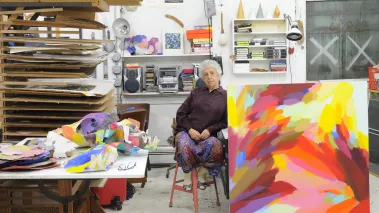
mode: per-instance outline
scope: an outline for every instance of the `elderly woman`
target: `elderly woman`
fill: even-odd
[[[183,186],[186,191],[192,191],[191,171],[193,167],[198,168],[198,185],[199,189],[203,190],[207,187],[206,180],[206,176],[207,170],[212,176],[217,176],[222,165],[224,156],[223,154],[222,143],[216,138],[217,132],[227,127],[227,96],[226,92],[220,85],[221,68],[217,62],[212,60],[205,60],[200,66],[200,77],[204,80],[206,87],[197,88],[193,90],[189,96],[180,107],[177,112],[176,119],[177,125],[175,139],[175,143],[177,150],[176,159],[182,168],[185,175]]]

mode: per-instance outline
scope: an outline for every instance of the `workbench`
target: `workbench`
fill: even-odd
[[[144,178],[146,169],[149,151],[145,150],[140,150],[137,154],[133,154],[129,156],[120,155],[115,163],[110,170],[106,171],[79,173],[67,173],[63,167],[59,167],[36,171],[18,171],[20,172],[12,171],[0,171],[0,180],[37,180],[39,188],[44,195],[53,200],[60,202],[62,206],[60,213],[77,213],[81,212],[86,213],[90,211],[89,195],[90,197],[89,189],[91,181],[96,180],[113,178],[111,179],[123,178],[121,179],[138,178]],[[58,180],[58,188],[59,194],[49,191],[45,184],[47,180],[49,181],[54,180]],[[80,209],[74,209],[73,202],[78,199],[89,202],[86,204],[80,205]],[[118,169],[121,165],[135,164],[134,168],[124,171]],[[68,159],[64,159],[59,161],[62,165]],[[74,154],[74,156],[83,150],[78,149]],[[72,181],[76,181],[75,185]]]

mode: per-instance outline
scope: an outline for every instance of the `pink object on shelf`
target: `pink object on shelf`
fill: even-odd
[[[183,68],[183,73],[188,74],[193,74],[194,73],[194,69],[192,68],[185,68],[184,70]]]

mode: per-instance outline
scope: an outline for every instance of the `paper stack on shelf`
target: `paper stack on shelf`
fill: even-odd
[[[247,60],[248,58],[249,53],[249,49],[247,48],[239,48],[235,49],[236,60]]]
[[[62,13],[46,8],[44,13],[36,13],[42,18],[48,18],[57,17],[51,21],[25,20],[15,19],[7,22],[9,33],[0,34],[0,60],[0,104],[0,119],[4,119],[3,126],[3,140],[18,140],[27,137],[35,137],[46,136],[48,132],[68,122],[76,120],[91,112],[108,112],[113,110],[115,103],[113,94],[114,90],[113,81],[101,81],[90,78],[95,72],[98,65],[107,60],[108,54],[100,50],[103,44],[110,41],[91,39],[72,39],[72,35],[79,35],[79,29],[94,29],[101,30],[105,29],[105,25],[95,21],[93,13],[84,11],[79,13],[66,10]],[[51,37],[47,37],[47,32],[51,32]],[[29,26],[37,26],[32,28]]]
[[[235,69],[238,69],[238,72],[245,73],[249,73],[250,71],[250,65],[249,61],[236,61],[235,64]]]
[[[245,23],[243,23],[238,25],[234,27],[235,29],[233,30],[237,33],[251,33],[252,31],[252,24],[247,22]]]
[[[212,46],[212,40],[208,38],[204,38],[206,39],[193,39],[191,43],[191,54],[209,54],[211,50]]]
[[[186,74],[182,73],[180,77],[181,77],[183,84],[183,90],[184,92],[188,92],[193,90],[194,75],[192,74]]]
[[[191,54],[209,54],[211,53],[212,43],[212,27],[210,26],[195,26],[195,30],[187,30],[186,33],[187,38],[191,43]]]
[[[269,43],[269,45],[281,46],[285,46],[286,45],[286,41],[284,40],[279,41],[275,40],[270,40]]]
[[[255,38],[251,40],[250,44],[253,45],[257,46],[262,45],[266,45],[267,41],[267,39],[263,38]]]
[[[287,69],[286,62],[284,61],[272,61],[270,64],[271,73],[272,72],[286,72],[286,67]]]
[[[250,42],[248,41],[236,41],[235,44],[235,46],[243,46],[241,47],[245,46],[249,46],[250,44]]]
[[[270,59],[286,59],[287,57],[287,48],[285,47],[271,47],[273,48],[268,48],[267,51],[266,57]]]
[[[256,59],[263,59],[265,55],[265,53],[263,52],[253,52],[249,53],[249,58]]]

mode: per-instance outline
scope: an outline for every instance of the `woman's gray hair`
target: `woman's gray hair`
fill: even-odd
[[[221,77],[222,71],[221,66],[216,61],[212,60],[205,60],[200,64],[199,69],[199,75],[200,75],[199,77],[203,79],[204,75],[204,73],[205,69],[210,68],[214,69]]]

